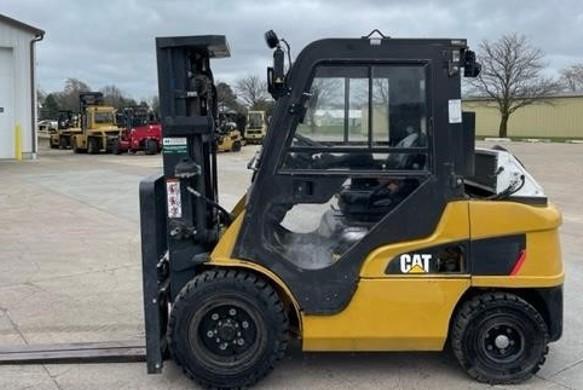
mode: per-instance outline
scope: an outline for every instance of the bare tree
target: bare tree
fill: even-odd
[[[560,71],[561,77],[560,81],[563,88],[569,91],[576,92],[583,91],[583,64],[574,64],[565,68]]]
[[[316,129],[316,112],[318,109],[327,108],[335,101],[341,101],[341,104],[344,104],[343,95],[339,94],[344,92],[343,80],[335,78],[315,78],[311,86],[310,93],[311,95],[308,102],[308,109],[307,111],[308,123],[313,134]]]
[[[65,82],[65,86],[63,91],[58,93],[56,97],[60,109],[73,111],[75,112],[79,111],[80,107],[79,98],[80,93],[84,92],[88,92],[91,90],[88,84],[84,82],[77,79],[72,78],[68,78]]]
[[[480,46],[479,60],[482,65],[481,74],[471,83],[478,94],[492,98],[497,103],[501,116],[499,128],[499,137],[507,137],[507,129],[510,116],[519,109],[535,102],[548,102],[547,98],[559,90],[559,83],[541,74],[545,66],[543,51],[533,46],[525,36],[515,34],[503,35],[498,41],[483,41]]]
[[[105,104],[112,106],[117,109],[122,108],[126,106],[134,106],[138,103],[133,99],[125,96],[125,95],[117,86],[112,84],[113,85],[108,85],[102,88],[101,91],[104,96],[104,100]]]
[[[255,75],[249,75],[237,80],[235,88],[239,97],[250,110],[253,110],[266,105],[269,99],[267,88],[267,83]]]

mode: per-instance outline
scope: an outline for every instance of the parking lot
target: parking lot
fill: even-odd
[[[138,201],[138,183],[144,177],[158,171],[161,166],[161,156],[125,155],[76,155],[69,151],[50,150],[42,146],[38,161],[0,162],[0,249],[0,344],[9,344],[120,340],[141,340],[143,336]],[[564,336],[558,343],[552,345],[547,362],[537,377],[516,388],[583,388],[583,317],[583,258],[583,145],[540,143],[512,143],[505,145],[514,151],[545,189],[550,199],[562,209],[564,222],[561,232],[566,271]],[[302,354],[296,344],[284,360],[258,388],[317,389],[341,388],[350,389],[420,389],[424,388],[463,389],[486,388],[466,377],[450,354],[426,353],[341,354]],[[0,366],[0,389],[188,389],[194,386],[169,362],[161,376],[146,376],[144,363],[120,364]],[[243,193],[251,175],[246,164],[257,148],[248,146],[239,153],[227,153],[219,155],[221,203],[231,207]]]

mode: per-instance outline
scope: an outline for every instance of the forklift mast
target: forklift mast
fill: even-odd
[[[157,373],[161,371],[166,339],[168,303],[172,301],[187,282],[192,279],[196,266],[207,260],[210,251],[218,240],[221,225],[230,215],[218,205],[216,145],[216,131],[218,116],[216,92],[209,59],[229,57],[229,49],[225,36],[191,36],[187,37],[165,37],[156,39],[160,108],[163,142],[163,174],[147,178],[140,183],[140,196],[144,295],[148,373]]]
[[[217,170],[215,139],[215,130],[218,117],[216,90],[210,66],[210,59],[229,56],[229,50],[224,36],[197,36],[191,37],[157,38],[157,49],[160,108],[164,146],[163,162],[168,198],[168,245],[172,274],[171,296],[174,297],[187,281],[192,278],[191,268],[194,254],[203,258],[218,239],[220,215],[212,205],[218,203]]]
[[[80,112],[84,112],[87,107],[90,106],[103,105],[104,99],[102,92],[83,92],[85,93],[80,93],[79,97],[80,101]]]

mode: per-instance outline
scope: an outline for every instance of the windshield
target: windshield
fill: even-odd
[[[263,115],[260,113],[249,113],[248,116],[248,128],[253,129],[259,129],[263,127]]]
[[[415,146],[420,147],[426,146],[427,138],[427,102],[424,66],[378,65],[371,68],[360,66],[318,66],[310,91],[311,98],[307,101],[306,114],[296,131],[293,144],[305,145],[309,141],[319,146],[336,147],[411,147],[412,138],[416,139]]]
[[[113,114],[112,112],[95,112],[94,115],[94,120],[96,124],[112,124],[114,123],[114,119]]]

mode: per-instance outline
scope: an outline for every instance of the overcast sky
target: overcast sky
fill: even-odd
[[[470,46],[477,47],[481,40],[498,38],[503,33],[516,32],[525,34],[546,53],[551,75],[565,65],[583,61],[583,0],[550,1],[546,0],[434,1],[408,0],[271,0],[267,1],[187,0],[57,0],[1,0],[0,12],[46,31],[46,39],[38,44],[38,86],[45,91],[61,90],[65,79],[71,77],[83,80],[95,90],[112,83],[134,98],[148,98],[157,93],[154,42],[155,36],[211,34],[225,34],[230,43],[232,58],[214,61],[214,70],[216,79],[232,82],[242,75],[253,73],[263,76],[272,55],[263,42],[263,32],[272,28],[291,43],[294,56],[311,40],[327,37],[359,37],[376,28],[393,37],[423,37],[468,38]]]

